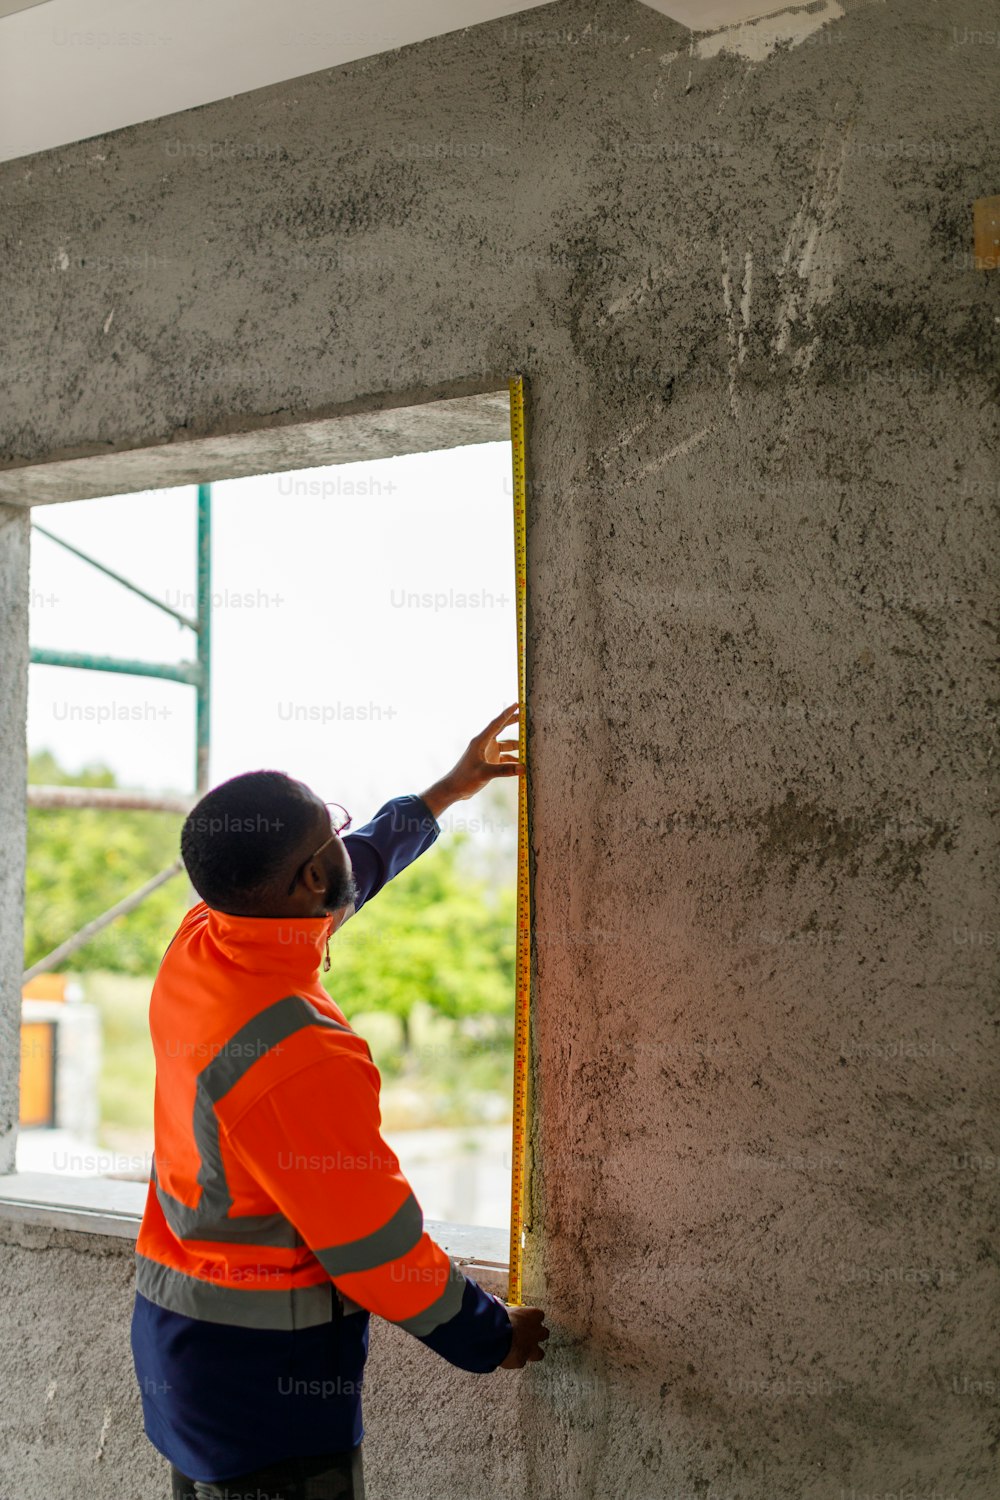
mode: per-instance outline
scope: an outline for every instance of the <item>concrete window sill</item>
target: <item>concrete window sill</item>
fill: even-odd
[[[136,1182],[35,1172],[0,1176],[0,1222],[18,1222],[126,1239],[135,1242],[145,1203],[148,1185]],[[501,1297],[507,1296],[509,1274],[506,1234],[500,1229],[427,1221],[426,1230],[484,1289]]]

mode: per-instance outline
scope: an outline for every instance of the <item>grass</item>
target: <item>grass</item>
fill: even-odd
[[[155,1065],[148,1025],[148,1007],[152,980],[102,971],[80,974],[86,1000],[98,1008],[101,1023],[102,1057],[99,1087],[99,1106],[102,1137],[100,1145],[110,1144],[103,1136],[106,1126],[116,1133],[135,1131],[152,1132]]]

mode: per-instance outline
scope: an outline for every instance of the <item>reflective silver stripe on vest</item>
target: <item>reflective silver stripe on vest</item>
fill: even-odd
[[[216,1221],[205,1215],[202,1208],[192,1209],[168,1193],[159,1185],[153,1158],[152,1177],[159,1203],[169,1227],[177,1238],[183,1241],[212,1241],[248,1244],[271,1248],[298,1248],[305,1243],[293,1224],[280,1213],[269,1215],[238,1215]]]
[[[333,1319],[333,1283],[290,1289],[237,1288],[188,1275],[136,1253],[136,1288],[144,1297],[162,1307],[189,1317],[234,1326],[278,1330],[302,1329],[328,1323]]]
[[[455,1261],[450,1259],[449,1280],[442,1294],[429,1308],[407,1319],[392,1321],[405,1330],[419,1337],[424,1337],[452,1318],[461,1308],[467,1280]]]
[[[419,1204],[411,1192],[391,1218],[379,1229],[354,1241],[314,1250],[314,1254],[332,1277],[369,1270],[402,1257],[418,1244],[423,1234],[423,1215]]]
[[[305,1027],[317,1025],[353,1034],[348,1027],[321,1012],[302,997],[293,995],[279,1000],[244,1024],[198,1074],[192,1123],[194,1139],[202,1163],[196,1178],[202,1189],[198,1206],[192,1209],[165,1191],[157,1180],[154,1157],[152,1175],[161,1209],[173,1233],[183,1241],[238,1242],[278,1248],[297,1248],[305,1243],[285,1215],[231,1215],[233,1201],[227,1182],[221,1152],[216,1104],[234,1087],[259,1058]]]

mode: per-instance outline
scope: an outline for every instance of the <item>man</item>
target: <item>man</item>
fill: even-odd
[[[136,1291],[131,1338],[148,1438],[171,1463],[173,1500],[329,1500],[363,1496],[360,1389],[372,1312],[394,1322],[459,1368],[483,1373],[541,1360],[547,1331],[541,1309],[510,1307],[484,1291],[424,1232],[422,1211],[380,1130],[379,1075],[367,1046],[320,984],[319,967],[335,929],[438,838],[440,812],[499,777],[520,774],[516,742],[498,738],[519,712],[513,704],[476,736],[454,768],[425,792],[392,799],[355,834],[306,786],[272,770],[239,775],[204,796],[184,822],[180,850],[200,902],[187,913],[164,956],[151,994],[150,1025],[156,1059],[155,1150],[146,1207],[136,1247]]]

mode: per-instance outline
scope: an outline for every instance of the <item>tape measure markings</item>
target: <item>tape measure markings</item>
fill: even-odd
[[[514,1041],[510,1267],[507,1302],[521,1305],[525,1207],[527,1102],[530,997],[530,902],[528,856],[528,791],[526,773],[518,776],[518,807],[515,996],[515,1036]],[[526,716],[526,489],[524,382],[520,375],[509,380],[513,483],[513,507],[515,558],[515,587],[519,718],[518,727],[518,759],[526,766],[527,729]]]

